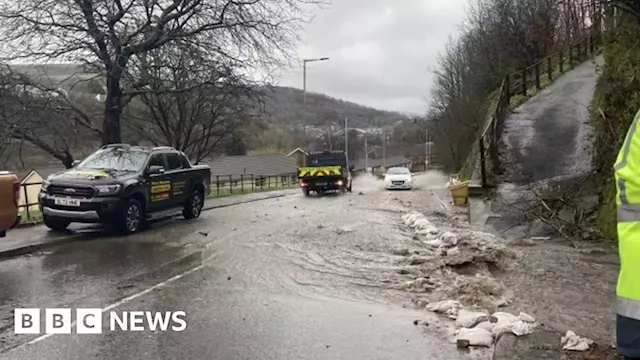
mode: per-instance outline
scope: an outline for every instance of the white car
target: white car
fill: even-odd
[[[388,169],[384,176],[385,189],[411,189],[413,185],[413,175],[409,169],[404,167],[393,167]]]

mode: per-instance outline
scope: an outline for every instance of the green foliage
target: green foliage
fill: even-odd
[[[640,39],[637,35],[640,31],[640,25],[632,18],[627,19],[621,18],[615,31],[609,34],[610,38],[604,48],[605,65],[602,70],[602,75],[598,82],[594,99],[591,108],[591,119],[595,133],[595,137],[593,166],[597,172],[601,195],[600,202],[601,206],[597,221],[599,229],[603,235],[612,240],[616,237],[615,187],[613,183],[613,166],[619,150],[634,117],[640,106]]]
[[[226,155],[247,155],[247,149],[246,142],[243,135],[239,132],[234,132],[226,141],[224,145],[224,149],[223,150]]]

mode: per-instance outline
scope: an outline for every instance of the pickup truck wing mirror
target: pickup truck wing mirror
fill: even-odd
[[[148,174],[151,175],[163,174],[165,171],[164,167],[157,165],[151,165],[148,170]]]

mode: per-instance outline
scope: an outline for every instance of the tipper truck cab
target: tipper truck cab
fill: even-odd
[[[298,178],[304,195],[307,196],[312,192],[320,193],[331,192],[339,192],[352,191],[352,181],[351,170],[353,170],[353,166],[348,167],[346,156],[344,151],[315,151],[306,155],[305,167],[298,168]]]

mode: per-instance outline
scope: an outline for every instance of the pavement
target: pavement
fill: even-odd
[[[0,258],[4,258],[18,256],[26,254],[53,246],[81,240],[83,235],[94,234],[105,230],[100,226],[96,225],[73,224],[63,233],[58,233],[50,231],[46,226],[40,225],[21,227],[10,231],[7,237],[0,239]],[[261,192],[217,198],[208,198],[205,203],[204,210],[209,210],[270,199],[299,194],[299,189],[287,189],[264,192]]]
[[[415,209],[445,211],[447,200],[438,192],[426,188],[401,192],[385,192],[378,180],[360,177],[354,184],[354,193],[304,198],[300,192],[289,192],[284,196],[228,206],[220,199],[219,207],[203,213],[199,219],[187,221],[178,218],[153,224],[146,232],[126,237],[116,236],[105,229],[71,229],[76,239],[73,243],[59,244],[0,261],[0,359],[215,359],[219,360],[234,359],[455,359],[490,358],[484,351],[459,352],[435,326],[439,320],[432,314],[414,308],[407,293],[397,290],[395,284],[405,279],[392,249],[412,243],[412,237],[399,227],[401,215]],[[14,308],[73,308],[86,307],[100,309],[104,315],[102,334],[88,335],[14,334]],[[112,311],[120,315],[127,311],[186,311],[186,330],[179,332],[109,330],[109,318]],[[56,239],[40,226],[11,232],[8,236]]]

